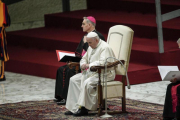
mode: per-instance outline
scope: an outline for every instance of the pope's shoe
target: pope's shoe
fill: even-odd
[[[88,115],[88,111],[85,107],[81,107],[81,109],[80,109],[75,113],[72,115],[77,116],[83,116]]]
[[[63,114],[68,115],[73,115],[73,114],[71,111],[67,111]]]

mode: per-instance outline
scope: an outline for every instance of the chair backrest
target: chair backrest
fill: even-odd
[[[132,44],[134,32],[132,29],[126,26],[122,25],[116,25],[112,27],[109,30],[107,41],[107,42],[111,47],[112,48],[117,59],[122,60],[126,61],[125,62],[124,67],[125,67],[127,71],[128,69],[130,56]],[[125,75],[125,71],[122,65],[119,64],[117,68],[116,69],[116,74],[121,75]]]

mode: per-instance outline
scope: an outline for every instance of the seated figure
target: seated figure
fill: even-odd
[[[59,105],[65,105],[66,101],[70,77],[71,77],[76,74],[75,70],[75,66],[73,69],[71,69],[66,65],[59,67],[59,70],[58,68],[56,76],[55,91],[55,98],[57,99],[53,100]],[[103,40],[105,40],[104,36],[95,29],[96,23],[96,21],[94,17],[90,16],[83,18],[82,26],[83,32],[87,32],[88,33],[92,31],[98,34],[99,37]],[[75,52],[75,55],[79,57],[82,57],[84,55],[88,48],[88,43],[86,41],[86,35],[84,35],[79,44]]]
[[[113,50],[110,47],[107,43],[100,39],[99,39],[98,35],[94,32],[90,32],[87,36],[87,42],[90,46],[85,54],[82,58],[80,62],[80,68],[82,69],[82,73],[79,73],[70,78],[70,82],[68,92],[66,107],[69,111],[65,112],[65,116],[66,115],[83,116],[88,114],[88,110],[97,110],[97,89],[96,89],[99,78],[98,76],[98,72],[94,72],[90,71],[91,67],[94,66],[103,66],[105,62],[105,60],[109,57],[115,57]],[[115,67],[111,68],[108,68],[106,73],[107,77],[107,81],[114,80],[115,76]],[[110,62],[114,62],[114,58],[107,61]]]
[[[167,87],[166,95],[165,100],[163,115],[163,120],[180,120],[180,80],[178,80],[175,78],[176,79],[172,79],[170,84]]]

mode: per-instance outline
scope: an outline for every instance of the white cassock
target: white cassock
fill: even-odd
[[[74,113],[78,111],[79,107],[80,106],[84,106],[86,109],[91,110],[97,110],[97,93],[96,89],[98,81],[98,73],[96,72],[91,72],[90,69],[86,70],[85,70],[81,73],[79,73],[70,78],[70,82],[69,86],[67,99],[66,104],[66,108],[70,111]],[[80,66],[82,66],[84,64],[89,64],[89,69],[92,66],[99,66],[99,65],[103,66],[105,62],[106,58],[111,57],[115,57],[115,56],[112,50],[107,43],[101,40],[100,40],[96,48],[94,49],[93,50],[90,46],[88,49],[86,53],[83,57],[80,62]],[[115,76],[115,68],[110,68],[112,69],[107,69],[107,81],[109,81],[114,80]],[[114,62],[113,58],[112,60],[108,60],[108,62]],[[102,73],[101,78],[103,78],[103,72],[104,74],[103,70]]]

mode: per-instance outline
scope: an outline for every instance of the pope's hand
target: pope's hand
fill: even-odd
[[[81,66],[81,70],[82,68],[84,70],[89,68],[89,64],[84,64]]]
[[[86,64],[86,69],[89,69],[89,64]]]
[[[81,67],[81,69],[83,69],[84,71],[86,64],[83,64]]]

